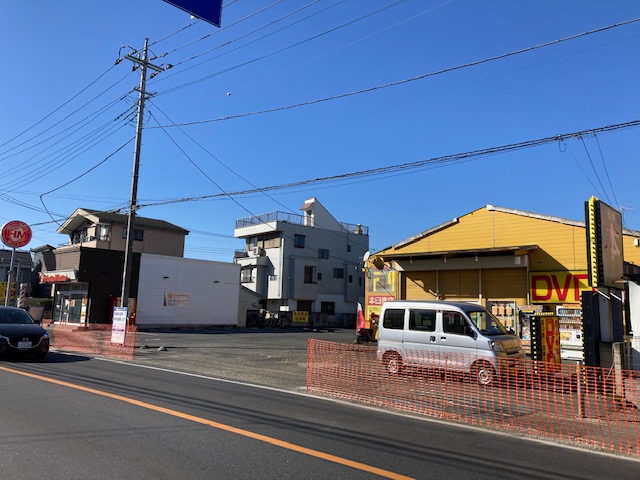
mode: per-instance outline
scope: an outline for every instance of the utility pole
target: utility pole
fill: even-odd
[[[135,56],[130,54],[124,56],[124,58],[131,61],[136,65],[141,68],[141,76],[139,88],[139,96],[137,112],[137,120],[133,167],[131,193],[129,207],[126,235],[126,241],[125,256],[120,307],[127,307],[128,305],[131,278],[133,242],[137,202],[137,196],[138,180],[144,113],[144,107],[146,95],[146,83],[147,69],[151,69],[157,72],[162,72],[164,69],[149,63],[148,56],[148,38],[146,38],[142,55]]]

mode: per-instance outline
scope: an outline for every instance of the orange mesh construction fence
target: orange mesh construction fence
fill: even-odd
[[[566,443],[640,458],[640,372],[555,364],[525,360],[479,364],[480,357],[447,355],[442,357],[422,352],[406,352],[399,358],[378,358],[377,348],[354,344],[343,344],[311,339],[308,343],[307,374],[307,392],[393,410]],[[408,362],[422,368],[408,368]],[[491,381],[487,386],[478,382],[479,377],[482,382]]]
[[[51,347],[55,349],[65,350],[73,352],[90,354],[123,359],[133,359],[135,354],[135,346],[137,326],[128,326],[124,340],[124,344],[112,343],[112,336],[111,325],[104,324],[94,324],[87,326],[51,324],[46,328],[50,336]]]

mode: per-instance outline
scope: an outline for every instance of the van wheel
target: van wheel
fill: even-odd
[[[485,386],[487,386],[495,382],[496,376],[496,372],[493,366],[488,362],[481,361],[473,364],[472,371],[473,378],[477,381],[478,384]]]
[[[385,368],[389,374],[396,375],[400,373],[402,369],[402,362],[401,358],[399,354],[395,352],[391,352],[384,355],[383,360]]]

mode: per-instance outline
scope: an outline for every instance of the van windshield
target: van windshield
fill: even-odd
[[[479,310],[477,311],[470,311],[466,312],[481,334],[489,336],[496,335],[504,335],[508,334],[506,328],[502,325],[498,319],[489,312],[484,310]]]

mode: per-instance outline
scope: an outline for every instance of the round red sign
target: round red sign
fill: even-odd
[[[23,247],[31,241],[32,235],[31,228],[24,222],[15,220],[6,223],[2,228],[2,242],[7,246],[13,248],[18,248]]]

